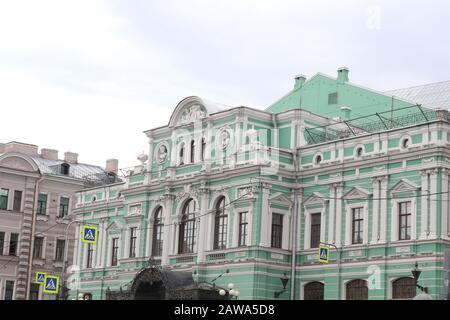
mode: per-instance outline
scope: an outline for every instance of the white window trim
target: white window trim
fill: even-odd
[[[391,199],[391,241],[408,241],[406,240],[399,240],[400,236],[399,231],[399,211],[398,204],[402,202],[411,202],[411,240],[416,240],[417,214],[417,197],[409,197],[411,198]]]
[[[288,210],[275,209],[269,208],[269,213],[270,229],[268,230],[269,238],[269,244],[272,249],[271,243],[272,235],[272,229],[273,213],[277,214],[281,214],[283,216],[282,223],[282,244],[281,249],[288,250],[289,248],[290,232],[290,228],[291,208],[288,208]]]
[[[14,193],[17,191],[21,191],[22,193],[20,204],[19,212],[23,212],[24,205],[25,191],[20,189],[14,189],[13,191],[11,207],[11,210],[14,210]]]
[[[36,203],[36,217],[48,217],[50,214],[50,208],[49,204],[51,200],[50,193],[46,192],[39,191],[37,196]],[[41,194],[43,194],[47,196],[45,210],[45,214],[37,214],[37,210],[38,206],[39,196]]]
[[[237,208],[236,207],[233,211],[232,209],[233,228],[232,247],[238,247],[243,248],[247,247],[252,246],[252,235],[253,213],[253,204],[252,206]],[[239,214],[244,212],[248,213],[247,214],[247,235],[248,243],[244,246],[239,246]]]
[[[12,300],[16,300],[16,296],[15,298],[16,293],[16,289],[17,283],[16,279],[10,278],[4,278],[2,281],[0,278],[0,285],[1,289],[0,296],[0,300],[4,300],[6,295],[6,281],[13,281],[14,283],[12,296]]]
[[[52,260],[56,262],[56,258],[57,242],[58,240],[62,240],[65,241],[65,237],[61,236],[57,236],[56,238],[55,236],[53,243],[53,247]],[[66,245],[65,247],[64,245],[63,256],[63,261],[64,259],[64,253]]]
[[[121,258],[121,253],[120,255],[121,247],[121,240],[122,238],[120,233],[112,231],[108,233],[108,244],[107,248],[108,250],[106,256],[107,260],[105,264],[106,266],[111,267],[118,267],[119,265],[119,261]],[[114,239],[117,238],[118,240],[118,245],[119,243],[117,257],[118,262],[116,266],[112,266],[112,261],[113,239]]]
[[[310,208],[309,210],[307,206],[304,206],[305,225],[304,234],[304,249],[314,249],[312,248],[311,247],[311,215],[316,213],[320,213],[321,215],[321,223],[320,238],[320,242],[325,242],[325,234],[326,214],[325,216],[326,210],[326,203],[324,202],[321,208],[312,210]]]
[[[214,213],[209,215],[210,220],[205,219],[205,221],[209,227],[209,233],[208,231],[205,239],[206,243],[206,250],[214,250],[215,227],[216,209],[217,202],[222,196],[225,197],[225,204],[230,203],[228,196],[224,194],[220,194],[211,202],[212,206],[209,211]],[[229,228],[231,221],[232,216],[231,214],[233,210],[229,207],[226,206],[225,210],[227,217],[227,226],[226,243],[225,248],[227,249],[230,247],[230,228]],[[233,240],[231,240],[231,243],[233,243]],[[208,218],[208,215],[205,217]]]
[[[345,236],[345,244],[348,246],[355,246],[368,244],[368,231],[369,227],[368,223],[369,217],[369,209],[368,201],[350,204],[346,204],[346,220],[345,227],[346,225]],[[363,240],[362,244],[352,244],[352,232],[353,228],[352,209],[356,208],[362,208],[363,212]]]
[[[126,259],[132,259],[139,258],[140,256],[140,236],[141,232],[140,227],[141,229],[141,224],[140,222],[138,223],[133,223],[127,224],[127,228],[125,234],[125,246],[126,250],[123,254],[123,258]],[[130,249],[131,244],[130,240],[131,232],[131,228],[135,228],[134,227],[136,228],[136,239],[135,256],[134,258],[130,257]]]

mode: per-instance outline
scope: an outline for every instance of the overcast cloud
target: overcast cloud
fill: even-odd
[[[256,0],[104,1],[99,0],[45,1],[0,0],[0,103],[1,109],[0,142],[18,141],[36,144],[41,148],[53,148],[60,151],[60,158],[66,150],[79,153],[79,162],[103,165],[107,158],[118,158],[120,168],[137,164],[136,156],[147,149],[147,140],[142,131],[167,124],[175,105],[186,96],[196,95],[231,106],[244,105],[264,109],[291,89],[295,74],[305,74],[308,78],[319,72],[335,76],[337,67],[346,66],[350,69],[350,81],[379,90],[387,90],[450,79],[449,70],[450,43],[448,39],[450,2],[444,1],[331,1]]]

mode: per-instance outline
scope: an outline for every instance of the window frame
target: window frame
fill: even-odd
[[[136,258],[137,256],[137,236],[138,228],[137,226],[133,226],[129,228],[129,252],[128,257],[131,258]]]
[[[350,208],[351,212],[351,222],[352,220],[351,227],[351,244],[363,244],[364,242],[364,225],[365,221],[364,207],[362,206],[360,207],[354,207]],[[355,216],[356,210],[358,210],[359,218],[355,220]],[[355,241],[355,233],[358,233],[358,237],[359,241]],[[359,227],[357,231],[355,229],[355,222],[358,222],[358,227]]]
[[[85,263],[86,269],[92,269],[93,267],[94,244],[88,243],[86,245],[86,265]]]
[[[238,234],[238,247],[243,247],[248,246],[249,232],[249,212],[247,211],[240,211],[242,212],[238,212],[238,217],[239,221],[238,228],[239,233]],[[245,220],[243,221],[242,217],[245,217]]]
[[[315,213],[310,213],[310,224],[309,229],[310,227],[310,240],[309,247],[310,249],[314,249],[319,248],[321,242],[322,230],[322,212],[313,212]],[[318,237],[317,244],[315,243],[316,241],[313,237],[313,226],[318,229]],[[319,223],[313,224],[313,217],[317,217],[318,216],[319,217],[318,222],[319,220]],[[314,239],[314,244],[313,242]]]
[[[179,227],[178,250],[178,254],[190,254],[195,252],[196,246],[196,232],[197,227],[196,223],[197,215],[196,217],[197,210],[197,206],[196,202],[193,198],[189,198],[183,205],[182,209],[181,218],[181,222]],[[193,212],[191,212],[191,203],[193,203]]]
[[[398,213],[398,240],[400,241],[407,240],[411,240],[412,238],[412,217],[413,219],[412,211],[413,205],[411,201],[402,201],[397,203]],[[409,206],[409,212],[403,213],[402,210],[403,204],[406,204],[406,209],[408,209],[408,204]],[[406,226],[402,226],[402,217],[406,217]],[[402,237],[402,230],[406,231],[405,237]]]
[[[120,238],[118,237],[112,237],[111,240],[111,255],[110,264],[113,268],[114,267],[118,265],[119,255],[119,244]]]
[[[228,214],[226,208],[226,197],[221,195],[216,202],[215,208],[214,223],[214,231],[213,250],[222,250],[227,248],[228,228]]]
[[[13,197],[13,211],[20,212],[22,212],[22,207],[23,195],[23,191],[21,190],[14,190]],[[17,194],[20,193],[20,197],[19,200],[17,199],[16,194]],[[17,207],[18,204],[18,209]]]
[[[277,248],[282,249],[283,247],[283,226],[284,214],[280,213],[277,213],[273,212],[271,216],[272,216],[271,227],[271,240],[270,244],[272,248]],[[278,219],[278,221],[274,220]]]
[[[36,213],[38,215],[47,215],[47,206],[49,198],[47,193],[39,193],[38,195]],[[44,201],[40,199],[42,197],[40,196],[45,196],[45,207],[41,204],[44,203]],[[42,209],[44,210],[42,213]]]
[[[55,250],[54,261],[59,262],[64,262],[65,246],[65,239],[56,239],[55,242]],[[57,245],[62,242],[62,248],[59,246]],[[60,260],[59,258],[60,256]]]
[[[62,195],[59,198],[58,214],[58,218],[63,218],[68,216],[69,215],[70,205],[70,197]],[[62,201],[62,199],[67,199],[67,204],[63,206]],[[63,208],[65,208],[66,211],[64,213],[64,209],[63,209],[63,213],[61,216],[61,209]]]
[[[10,189],[6,188],[0,188],[0,210],[8,210],[9,204],[8,205],[10,193]],[[6,190],[6,195],[1,194],[2,190],[4,193]],[[2,205],[1,207],[2,203],[6,205],[3,208]]]
[[[154,215],[152,223],[153,228],[152,233],[153,231],[152,237],[151,256],[154,257],[158,257],[162,256],[163,247],[164,241],[164,223],[163,214],[164,210],[162,206],[158,206],[154,212]]]
[[[18,255],[17,250],[18,252],[19,242],[19,234],[17,233],[10,233],[9,243],[9,247],[8,254],[10,256],[16,256]],[[13,244],[13,239],[12,241],[13,235],[17,236],[17,240],[14,243],[14,247]],[[14,248],[14,252],[12,254],[12,248]]]
[[[43,256],[45,256],[44,251],[45,250],[44,246],[45,238],[42,236],[35,236],[33,246],[33,259],[43,259]],[[37,243],[38,238],[40,242],[40,246],[38,248],[37,246],[38,241]],[[39,250],[36,250],[37,249]]]

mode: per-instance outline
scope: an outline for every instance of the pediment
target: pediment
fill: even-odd
[[[343,198],[346,199],[350,200],[355,199],[368,199],[372,194],[367,190],[363,188],[359,187],[353,187],[353,188],[349,190],[346,194],[344,194]]]
[[[317,192],[313,192],[310,196],[306,198],[304,202],[303,201],[304,206],[321,205],[327,200],[323,195]]]
[[[34,161],[28,157],[20,154],[5,154],[1,156],[0,157],[0,166],[15,169],[26,171],[34,172],[38,171],[38,168]]]
[[[107,231],[112,232],[116,231],[120,231],[122,227],[122,225],[116,221],[112,221],[114,222],[110,223],[106,229]]]
[[[396,184],[388,191],[392,193],[409,192],[416,191],[420,189],[420,187],[410,181],[406,179],[402,179],[396,183]]]
[[[269,200],[272,203],[276,203],[283,204],[291,206],[292,205],[292,201],[282,193],[280,192],[279,192],[270,197]]]

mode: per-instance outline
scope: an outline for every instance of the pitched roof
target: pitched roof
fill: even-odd
[[[389,95],[393,95],[426,106],[434,108],[439,108],[450,109],[450,81],[444,81],[417,86],[400,89],[385,91],[384,93]]]

